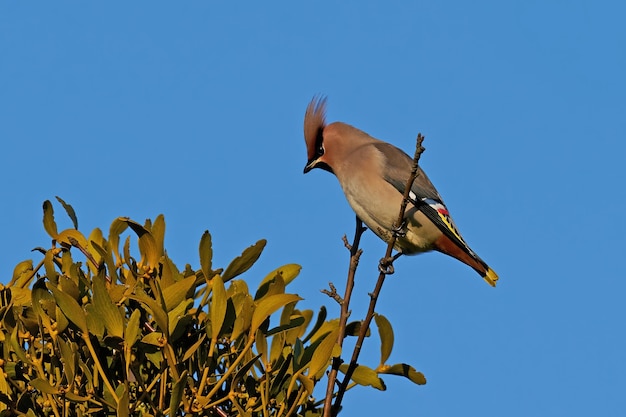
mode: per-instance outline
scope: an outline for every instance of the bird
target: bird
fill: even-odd
[[[407,183],[412,169],[413,161],[405,152],[393,145],[375,138],[361,130],[343,122],[326,123],[326,97],[315,96],[307,107],[304,119],[304,134],[308,159],[304,169],[304,174],[316,168],[330,172],[336,176],[348,202],[358,218],[383,241],[389,242],[394,234],[394,224],[397,219]],[[475,270],[489,284],[495,288],[498,276],[468,245],[459,232],[442,198],[424,171],[418,167],[418,173],[409,193],[409,200],[401,230],[397,230],[394,248],[397,252],[393,259],[403,255],[413,255],[430,251],[437,251],[455,258]]]

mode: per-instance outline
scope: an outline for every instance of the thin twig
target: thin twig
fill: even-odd
[[[332,409],[332,413],[327,416],[336,416],[339,411],[343,397],[353,373],[356,368],[363,342],[368,330],[375,311],[375,306],[386,276],[388,273],[385,269],[391,265],[394,259],[391,255],[399,233],[392,233],[392,237],[388,244],[385,257],[381,262],[382,267],[374,290],[370,295],[371,298],[367,314],[361,326],[359,334],[348,369],[342,382],[339,387],[335,401]],[[425,149],[422,145],[424,138],[420,133],[417,137],[416,149],[413,161],[412,169],[405,190],[398,218],[392,230],[400,230],[403,224],[406,208],[409,201],[409,196],[412,187],[417,175],[419,159]],[[326,413],[327,403],[325,403],[325,417]],[[333,359],[333,370],[335,364]]]
[[[335,285],[331,282],[329,282],[329,286],[330,290],[324,289],[321,290],[322,293],[328,296],[333,299],[340,305],[341,305],[345,302],[344,301],[338,293],[337,293]]]
[[[341,308],[339,328],[337,343],[341,347],[345,338],[347,321],[350,315],[349,305],[354,285],[355,274],[362,251],[359,247],[361,236],[367,230],[360,219],[356,216],[356,223],[355,234],[352,245],[349,244],[344,234],[343,240],[345,245],[350,251],[350,261],[345,294],[341,304]],[[328,376],[328,382],[324,405],[324,417],[331,417],[332,401],[339,368],[342,362],[341,357],[334,357],[332,360],[332,366]]]

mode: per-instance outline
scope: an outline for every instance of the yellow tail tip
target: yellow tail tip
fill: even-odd
[[[497,274],[490,268],[489,268],[483,277],[484,280],[493,287],[497,286],[496,285],[496,282],[499,278]]]

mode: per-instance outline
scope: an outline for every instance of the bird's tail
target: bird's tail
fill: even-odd
[[[491,268],[487,267],[487,269],[483,276],[482,272],[481,274],[482,276],[485,281],[489,284],[494,287],[496,286],[496,283],[499,278],[497,274]]]
[[[454,239],[444,233],[435,243],[435,249],[459,260],[469,266],[481,275],[486,282],[495,288],[498,276],[486,263],[468,247],[462,239]]]

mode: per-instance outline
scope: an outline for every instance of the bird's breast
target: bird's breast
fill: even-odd
[[[348,202],[355,213],[364,223],[371,230],[385,242],[389,242],[392,237],[392,228],[398,217],[403,197],[398,190],[382,178],[369,175],[354,175],[348,180],[343,181],[339,179]],[[434,243],[441,233],[437,228],[424,214],[409,203],[405,215],[406,220],[403,230],[404,235],[397,238],[395,249],[406,254],[413,254],[432,250]]]

